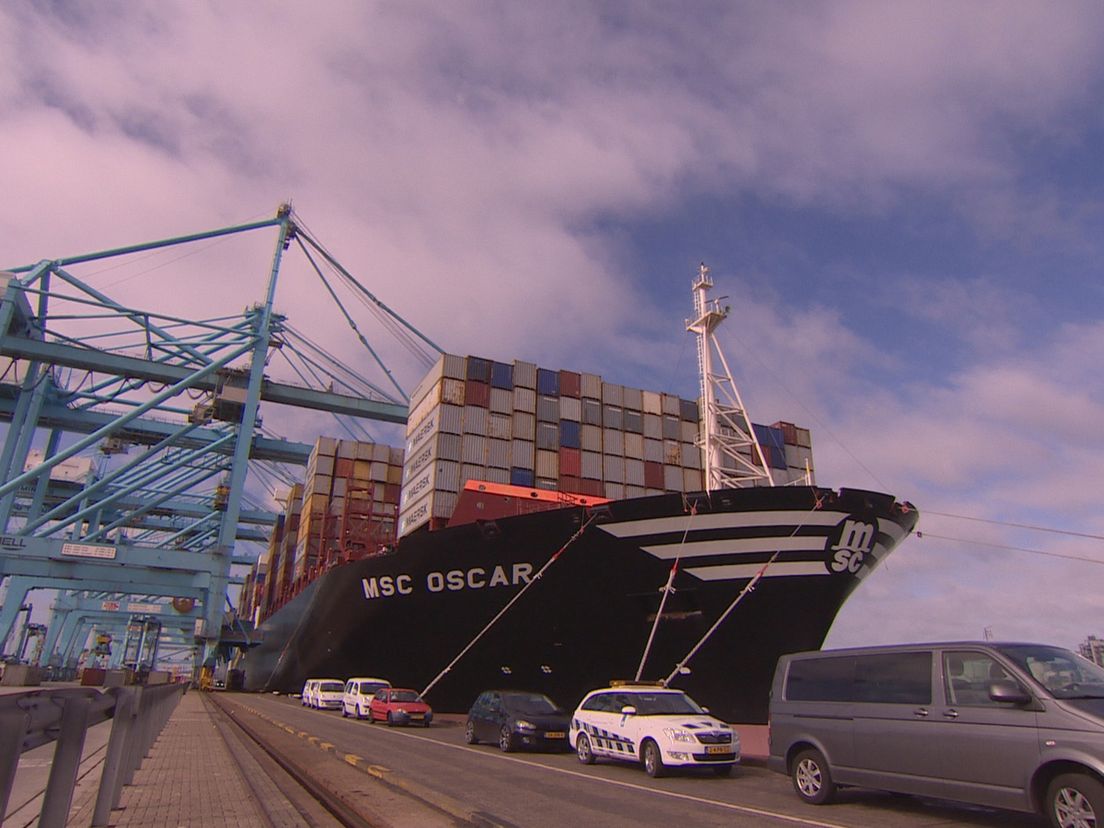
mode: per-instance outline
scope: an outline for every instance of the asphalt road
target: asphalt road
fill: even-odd
[[[342,764],[340,757],[350,753],[389,778],[412,781],[413,787],[454,806],[459,805],[491,826],[645,826],[649,825],[738,826],[785,825],[908,828],[949,825],[1038,828],[1043,820],[1029,815],[856,789],[843,790],[834,804],[815,808],[798,801],[788,779],[761,766],[743,765],[728,779],[695,770],[660,779],[650,779],[635,765],[604,763],[583,767],[572,754],[503,753],[491,745],[466,746],[459,721],[436,721],[432,727],[395,728],[342,718],[339,712],[304,709],[297,698],[227,693],[226,701],[240,704],[271,721],[277,721],[333,747],[329,754],[319,750],[319,760]]]

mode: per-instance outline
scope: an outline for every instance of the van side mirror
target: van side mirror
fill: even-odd
[[[627,705],[621,708],[622,714],[627,716],[636,715],[637,711],[636,707],[631,705]]]
[[[1013,681],[1007,680],[1000,680],[989,683],[989,697],[992,701],[1020,705],[1028,704],[1033,699],[1020,685]]]

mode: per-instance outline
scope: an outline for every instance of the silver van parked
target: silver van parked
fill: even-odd
[[[808,652],[783,656],[777,664],[770,700],[770,769],[790,775],[796,792],[806,803],[823,804],[832,798],[838,786],[852,785],[1044,814],[1058,828],[1104,825],[1104,669],[1060,647],[1023,643],[957,642]]]

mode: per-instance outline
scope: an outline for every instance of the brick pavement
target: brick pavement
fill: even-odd
[[[207,828],[259,828],[270,825],[217,727],[211,711],[199,692],[192,691],[184,695],[130,785],[123,788],[119,809],[112,812],[111,825],[150,828],[171,828],[175,826],[203,826]],[[70,816],[69,825],[88,826],[91,820],[91,802],[86,802]]]

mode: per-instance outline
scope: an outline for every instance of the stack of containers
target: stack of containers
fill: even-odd
[[[781,461],[786,469],[789,481],[799,480],[804,477],[807,468],[811,476],[813,472],[813,464],[811,444],[811,432],[807,429],[798,427],[791,423],[780,421],[773,424],[771,428],[781,433],[782,439],[781,451],[782,455]]]
[[[303,504],[304,488],[302,484],[295,484],[290,488],[285,501],[285,512],[277,523],[270,542],[273,564],[271,570],[268,607],[262,613],[267,614],[279,607],[289,597],[293,579],[295,551]]]
[[[479,357],[443,355],[411,395],[399,520],[399,536],[427,525],[442,526],[455,508],[459,492],[469,479],[619,499],[673,491],[696,491],[702,488],[701,452],[695,443],[700,425],[697,403],[674,396],[604,382],[599,375],[563,370],[546,370],[528,362],[501,363]]]
[[[316,442],[309,457],[304,487],[302,516],[297,531],[293,576],[294,582],[308,580],[331,563],[353,560],[378,551],[380,547],[394,541],[402,474],[403,450],[376,443],[320,437]]]

